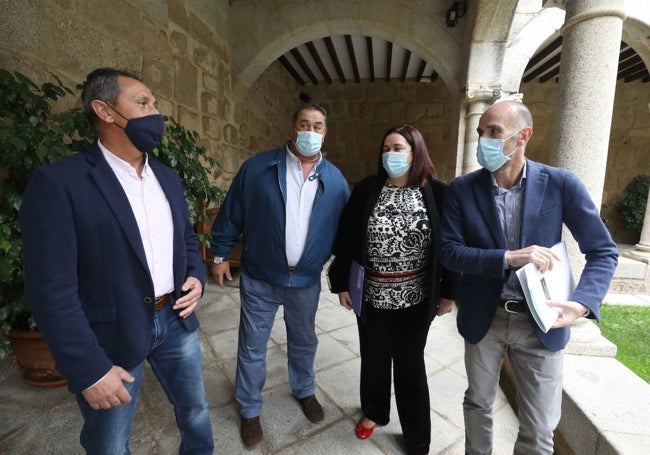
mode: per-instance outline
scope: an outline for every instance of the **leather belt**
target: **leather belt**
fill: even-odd
[[[501,299],[498,306],[504,309],[510,313],[526,313],[528,310],[526,302],[523,300]]]
[[[155,310],[159,310],[163,308],[169,301],[171,297],[171,293],[169,293],[155,299]]]

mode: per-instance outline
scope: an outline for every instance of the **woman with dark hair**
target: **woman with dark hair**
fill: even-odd
[[[328,272],[332,292],[338,293],[341,306],[351,310],[352,304],[348,284],[351,264],[355,261],[364,267],[362,307],[357,319],[359,332],[361,360],[360,395],[363,414],[356,427],[356,434],[361,439],[367,439],[377,426],[389,423],[391,391],[391,364],[393,372],[397,407],[407,452],[411,454],[428,454],[431,434],[429,396],[424,357],[424,349],[430,324],[435,316],[452,311],[458,275],[441,267],[438,260],[440,244],[440,219],[446,185],[436,178],[436,172],[421,133],[412,125],[404,124],[389,129],[384,135],[379,153],[377,174],[366,178],[356,185],[341,218],[334,248],[335,258]]]

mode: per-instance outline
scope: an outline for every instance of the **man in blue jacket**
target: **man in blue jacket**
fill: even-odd
[[[113,68],[100,68],[87,75],[82,94],[83,109],[97,129],[99,138],[86,150],[34,171],[24,195],[20,213],[24,254],[26,294],[30,309],[77,401],[84,419],[80,441],[86,452],[92,454],[129,454],[129,438],[146,358],[173,406],[181,437],[179,454],[213,454],[213,443],[208,406],[204,389],[195,309],[202,294],[206,271],[198,248],[197,237],[189,220],[181,180],[177,174],[148,154],[161,143],[165,122],[156,107],[156,99],[137,73]]]
[[[224,278],[232,280],[227,259],[239,235],[243,234],[243,248],[240,276],[241,313],[240,318],[236,383],[236,398],[240,406],[242,440],[247,447],[253,447],[261,442],[263,435],[259,417],[262,406],[262,391],[266,377],[266,349],[277,310],[282,304],[287,333],[289,379],[293,396],[298,400],[307,419],[317,424],[324,419],[323,410],[315,396],[315,375],[313,367],[318,340],[315,331],[315,316],[319,300],[321,270],[330,256],[340,216],[349,195],[348,185],[340,171],[322,156],[321,149],[327,131],[325,110],[317,104],[305,104],[295,111],[290,130],[290,140],[281,148],[261,153],[247,160],[240,169],[231,186],[212,228],[212,250],[215,258],[210,270],[221,287]]]
[[[441,262],[448,268],[462,273],[457,321],[459,331],[465,340],[465,361],[468,383],[463,405],[465,421],[466,454],[492,454],[492,410],[502,362],[506,351],[515,377],[518,404],[519,432],[514,449],[514,454],[553,454],[553,432],[560,420],[562,389],[562,351],[569,339],[571,322],[583,316],[600,320],[600,304],[607,291],[617,263],[617,249],[599,216],[599,212],[583,184],[569,171],[540,164],[525,158],[525,148],[532,134],[532,114],[522,102],[505,101],[492,105],[479,120],[477,158],[483,169],[459,177],[451,182],[448,190],[443,220]],[[550,248],[561,239],[563,223],[570,230],[587,261],[578,284],[569,301],[548,301],[560,315],[553,328],[545,333],[537,326],[529,312],[515,270],[531,262],[542,272],[552,268],[558,258]]]

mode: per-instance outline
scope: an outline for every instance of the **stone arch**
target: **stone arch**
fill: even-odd
[[[523,74],[528,63],[540,46],[549,38],[558,32],[564,23],[565,11],[555,7],[543,8],[530,22],[526,24],[516,36],[514,36],[504,55],[502,70],[502,74],[503,90],[510,92],[517,92],[519,88]]]
[[[636,51],[646,65],[646,67],[650,69],[650,43],[647,38],[650,34],[650,17],[645,18],[629,15],[623,24],[622,39]]]
[[[433,21],[444,17],[444,10],[441,6],[431,5],[423,15],[413,10],[400,13],[400,17],[410,18],[403,20],[394,20],[393,16],[385,14],[380,15],[374,20],[368,19],[367,8],[360,4],[340,0],[327,3],[327,8],[302,12],[300,24],[279,26],[276,21],[270,19],[256,24],[255,34],[241,32],[241,40],[236,37],[233,49],[233,75],[244,87],[250,87],[265,70],[280,56],[290,49],[309,41],[332,35],[359,34],[389,40],[409,49],[431,63],[447,86],[451,93],[455,93],[461,84],[458,80],[463,79],[463,52],[460,46],[461,35],[453,35],[445,28],[443,20]],[[267,5],[267,19],[272,16],[285,18],[290,23],[293,19],[290,10],[284,10],[284,5]],[[256,16],[264,17],[264,13],[256,12]]]

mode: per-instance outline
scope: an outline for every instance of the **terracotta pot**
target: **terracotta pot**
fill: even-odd
[[[34,387],[47,388],[65,386],[67,382],[56,368],[54,359],[40,332],[16,329],[11,329],[9,333],[9,338],[18,364],[21,368],[24,382]]]

